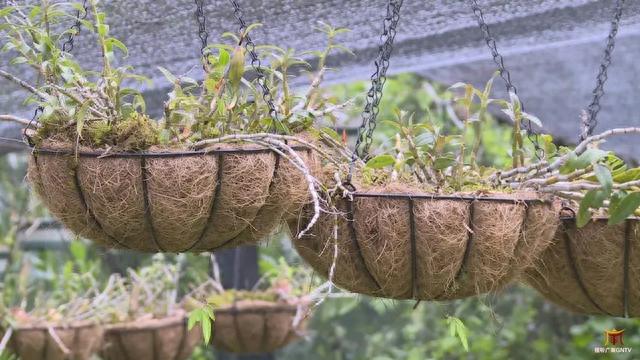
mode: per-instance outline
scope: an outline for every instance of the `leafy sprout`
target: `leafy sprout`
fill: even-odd
[[[0,14],[3,19],[1,39],[6,42],[1,51],[11,54],[14,66],[24,64],[31,68],[39,80],[38,84],[30,84],[1,69],[0,75],[31,92],[29,101],[43,107],[35,139],[37,145],[47,140],[74,142],[80,145],[127,150],[143,150],[155,145],[172,146],[185,146],[201,140],[229,134],[274,131],[285,134],[296,134],[307,130],[316,122],[329,117],[343,106],[323,97],[318,87],[326,70],[326,59],[331,54],[349,52],[335,38],[346,31],[320,23],[320,30],[327,35],[327,47],[312,53],[301,53],[268,45],[255,47],[266,66],[262,67],[269,93],[264,95],[248,62],[256,62],[242,45],[241,39],[260,26],[256,23],[249,26],[240,34],[224,34],[222,39],[231,39],[230,44],[214,44],[208,47],[203,61],[205,73],[202,82],[187,76],[177,76],[163,68],[158,68],[171,85],[162,118],[155,121],[145,115],[146,105],[142,94],[133,85],[137,82],[149,82],[146,78],[135,73],[131,67],[114,65],[125,62],[129,50],[121,41],[111,36],[105,13],[99,10],[96,0],[88,0],[89,16],[81,21],[83,27],[94,34],[102,55],[100,71],[89,71],[60,46],[67,35],[76,30],[61,30],[76,11],[85,11],[78,4],[60,3],[42,0],[40,4],[5,7]],[[297,94],[291,88],[292,74],[311,67],[304,58],[312,55],[318,57],[318,68],[312,70],[312,83],[307,93]],[[272,99],[278,117],[274,118],[268,102],[262,96]],[[25,124],[29,121],[6,115],[1,117]]]

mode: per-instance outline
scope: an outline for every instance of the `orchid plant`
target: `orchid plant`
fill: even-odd
[[[172,86],[161,119],[153,120],[147,115],[145,101],[136,83],[150,84],[150,80],[134,72],[131,66],[115,66],[126,61],[128,50],[124,43],[112,36],[104,12],[100,11],[97,0],[89,0],[87,9],[76,3],[64,3],[43,0],[38,4],[7,6],[0,10],[0,27],[1,51],[12,56],[11,65],[29,67],[38,81],[31,83],[1,68],[0,76],[30,92],[27,103],[42,109],[42,115],[34,121],[8,114],[0,115],[0,120],[13,121],[36,129],[33,139],[36,145],[47,139],[66,141],[97,148],[112,148],[126,150],[143,150],[153,145],[174,146],[188,146],[200,140],[240,133],[246,134],[268,132],[283,134],[296,134],[306,130],[319,120],[331,118],[349,103],[336,104],[324,97],[319,87],[327,70],[326,61],[329,54],[350,52],[335,39],[347,30],[321,23],[318,29],[327,35],[327,43],[324,49],[314,52],[299,53],[274,46],[260,46],[256,48],[262,58],[270,60],[268,66],[262,68],[269,99],[273,99],[273,112],[247,63],[247,51],[241,44],[250,31],[260,24],[251,25],[241,34],[226,33],[222,36],[229,43],[210,45],[203,60],[204,78],[200,81],[186,75],[175,75],[166,69],[159,68]],[[77,29],[59,31],[77,12],[83,31],[94,33],[101,56],[101,70],[90,71],[61,45],[69,36],[77,36]],[[298,94],[291,89],[292,73],[306,70],[311,76],[311,83],[306,93]],[[312,55],[318,57],[318,67],[314,69],[303,59]]]

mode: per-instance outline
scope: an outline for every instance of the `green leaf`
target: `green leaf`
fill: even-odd
[[[28,61],[28,59],[22,56],[19,56],[14,58],[10,61],[10,65],[17,65],[25,63],[29,62]]]
[[[567,156],[568,156],[568,160],[567,161],[559,170],[561,174],[568,174],[576,170],[574,166],[573,166],[577,161],[578,157],[574,152],[570,152]]]
[[[10,6],[6,6],[8,7],[1,8],[0,11],[0,17],[4,17],[11,14],[14,10],[15,12],[15,8]]]
[[[543,126],[541,120],[537,117],[531,114],[524,112],[522,114],[524,119],[527,120],[536,125],[539,127],[541,127]]]
[[[160,66],[157,66],[158,70],[160,70],[167,80],[173,84],[179,83],[178,82],[178,78],[165,68]]]
[[[191,330],[200,320],[200,312],[199,314],[200,309],[197,309],[190,312],[188,318],[188,330]]]
[[[129,56],[128,55],[128,50],[126,46],[120,41],[117,39],[113,38],[109,38],[104,42],[109,46],[115,47],[122,51],[125,57]]]
[[[619,174],[614,176],[613,179],[616,183],[622,183],[631,181],[640,180],[640,167],[635,168],[629,169]]]
[[[202,316],[202,326],[203,340],[207,345],[210,341],[212,333],[212,326],[211,319],[205,314],[203,315]]]
[[[69,249],[75,261],[82,261],[86,260],[87,248],[79,241],[74,241],[69,244]]]
[[[591,164],[594,164],[604,158],[608,154],[605,150],[595,149],[588,149],[583,153],[576,159],[576,163],[574,164],[576,169],[582,169],[586,167]]]
[[[83,129],[86,116],[87,113],[90,105],[90,101],[85,101],[78,110],[76,114],[75,113],[76,127],[76,131],[78,136],[81,136]]]
[[[613,188],[613,179],[610,170],[605,166],[601,164],[594,164],[594,171],[597,179],[602,186],[604,191],[609,195]]]
[[[458,338],[466,351],[469,352],[468,335],[468,330],[464,324],[460,319],[456,317],[448,316],[446,320],[449,325],[449,331],[450,335]]]
[[[201,328],[203,337],[205,344],[208,344],[210,341],[212,333],[212,322],[215,318],[212,306],[207,304],[200,308],[195,309],[189,313],[187,326],[188,330],[192,330],[192,329],[196,324],[200,323]]]
[[[395,159],[392,155],[386,154],[382,155],[379,155],[367,161],[366,166],[373,169],[378,169],[393,165],[395,163]]]
[[[466,88],[467,86],[467,84],[462,82],[457,82],[449,87],[448,90],[456,89],[461,88]]]
[[[229,52],[224,49],[218,49],[219,53],[218,64],[222,66],[226,66],[229,62],[230,61],[230,57]]]
[[[623,191],[615,191],[611,196],[609,200],[609,209],[612,209],[618,206],[621,200],[625,197],[626,197],[627,193]]]
[[[244,66],[245,60],[244,48],[240,47],[235,47],[230,63],[229,68],[229,79],[231,86],[234,90],[238,90],[243,75],[245,70]]]
[[[328,127],[324,127],[320,129],[321,133],[323,133],[327,135],[336,141],[336,142],[341,143],[342,141],[341,137],[338,134],[334,129]]]
[[[609,219],[608,224],[613,225],[618,224],[622,222],[628,217],[634,214],[634,213],[640,206],[640,192],[635,192],[627,195],[620,200],[615,207],[609,209]]]
[[[576,221],[578,227],[583,227],[590,221],[591,217],[590,208],[598,208],[602,206],[608,194],[606,194],[600,190],[589,190],[585,195],[585,196],[580,203]]]
[[[434,165],[435,169],[440,170],[446,169],[454,163],[455,163],[455,159],[451,157],[439,157],[441,158],[437,158],[434,162]]]

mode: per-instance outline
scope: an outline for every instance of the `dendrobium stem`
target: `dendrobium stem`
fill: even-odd
[[[39,126],[39,123],[36,121],[33,122],[30,120],[11,115],[0,115],[0,121],[5,121],[18,123],[18,124],[26,126],[33,125]]]

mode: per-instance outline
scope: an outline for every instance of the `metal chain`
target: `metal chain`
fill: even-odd
[[[208,37],[209,35],[206,29],[206,17],[204,11],[204,0],[195,0],[196,5],[196,9],[195,16],[199,26],[198,35],[201,41],[201,47],[200,51],[203,59],[208,65],[210,59],[208,58],[209,52],[207,48],[208,44]]]
[[[34,122],[38,122],[38,120],[44,109],[42,106],[38,106],[35,110],[33,115],[30,121],[27,126],[23,129],[23,140],[31,147],[35,146],[35,144],[33,141],[32,137],[27,133],[28,131],[31,127]]]
[[[269,115],[272,120],[272,131],[276,131],[276,124],[279,120],[272,94],[267,83],[267,79],[261,64],[261,61],[256,51],[256,46],[248,34],[243,34],[247,27],[247,25],[243,18],[243,12],[238,3],[234,0],[230,0],[234,10],[234,15],[239,24],[239,31],[242,37],[238,46],[243,44],[251,59],[251,64],[257,76],[256,80],[261,91],[263,99],[269,109]],[[206,17],[204,13],[204,0],[195,0],[197,7],[196,16],[199,26],[199,30],[198,34],[202,43],[201,53],[208,64],[207,56],[208,54],[207,45],[208,33],[206,29]]]
[[[481,30],[484,36],[484,39],[491,53],[494,62],[498,67],[499,76],[503,79],[508,93],[512,93],[517,95],[517,88],[512,82],[510,73],[506,68],[503,57],[498,50],[496,40],[491,34],[489,27],[485,20],[483,12],[478,3],[477,0],[469,0],[474,14]],[[539,144],[539,135],[534,129],[530,120],[526,120],[525,125],[528,138],[533,144],[535,149],[535,154],[539,161],[545,157],[544,151]],[[521,108],[524,113],[524,105],[521,100]]]
[[[87,0],[84,0],[82,5],[84,10],[84,12],[77,10],[76,15],[76,19],[75,23],[71,26],[69,30],[73,30],[68,34],[67,40],[64,43],[62,49],[65,52],[70,52],[73,50],[75,37],[80,33],[82,24],[81,20],[86,19],[88,13],[88,9]]]
[[[74,45],[75,37],[80,33],[82,24],[81,20],[87,19],[88,11],[88,7],[87,0],[84,0],[82,4],[83,8],[83,11],[77,10],[76,13],[76,20],[73,25],[69,29],[70,31],[66,40],[63,44],[62,48],[63,52],[70,53],[74,49]],[[42,106],[38,106],[34,111],[34,113],[29,123],[23,131],[23,136],[27,143],[32,147],[35,145],[31,136],[27,133],[29,129],[33,126],[33,123],[37,123],[44,109]]]
[[[589,136],[591,136],[598,123],[597,116],[601,108],[600,101],[604,94],[604,86],[608,78],[607,71],[612,62],[612,56],[615,46],[615,39],[617,35],[622,14],[625,0],[617,0],[613,19],[611,22],[611,28],[607,38],[607,42],[602,60],[599,68],[599,72],[596,79],[596,86],[592,92],[593,96],[592,101],[587,108],[588,116],[586,127],[586,131],[582,131],[580,137],[580,141],[584,140]]]
[[[396,34],[396,30],[400,17],[400,10],[404,0],[389,0],[386,11],[386,16],[383,22],[383,31],[380,37],[380,43],[377,57],[375,61],[375,70],[371,77],[371,86],[367,94],[365,106],[361,116],[362,120],[357,137],[354,155],[354,162],[357,156],[364,160],[368,155],[373,138],[373,134],[377,125],[376,121],[379,110],[379,105],[383,94],[383,90],[393,48],[393,44]]]
[[[256,80],[262,92],[262,96],[269,109],[269,115],[272,120],[272,131],[276,131],[276,123],[279,122],[279,118],[276,109],[272,95],[267,83],[267,78],[261,65],[261,61],[256,51],[256,46],[248,33],[244,34],[247,27],[246,23],[243,18],[243,12],[236,0],[230,0],[231,3],[234,9],[234,15],[239,24],[239,32],[242,37],[239,45],[241,45],[244,40],[244,47],[249,54],[251,59],[251,64],[253,69],[257,75],[257,79]]]

